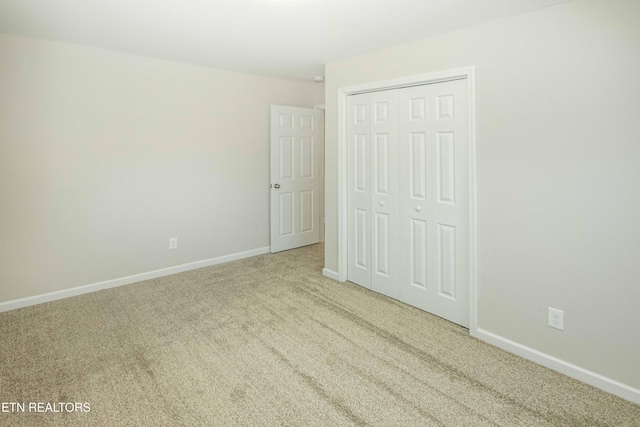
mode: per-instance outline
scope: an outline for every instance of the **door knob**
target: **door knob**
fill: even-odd
[[[421,210],[421,206],[420,208],[419,206],[414,209],[418,212],[422,211]]]
[[[380,201],[379,204],[380,206],[384,206],[386,204],[382,201]]]
[[[277,184],[277,182],[274,186],[274,188],[278,189],[279,187],[280,189],[280,184]]]

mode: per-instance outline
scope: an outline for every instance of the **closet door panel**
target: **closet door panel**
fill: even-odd
[[[466,80],[449,82],[399,89],[400,203],[400,237],[401,255],[400,300],[464,326],[469,326],[469,183],[468,122]]]
[[[372,115],[371,128],[372,146],[372,179],[371,210],[373,217],[373,254],[372,289],[385,295],[395,298],[399,298],[399,259],[400,255],[399,246],[399,180],[398,119],[397,90],[372,93],[370,98]]]
[[[371,289],[372,259],[372,221],[371,208],[372,186],[372,172],[371,109],[370,94],[361,94],[348,97],[347,114],[348,174],[347,178],[348,186],[347,200],[348,218],[348,280]]]

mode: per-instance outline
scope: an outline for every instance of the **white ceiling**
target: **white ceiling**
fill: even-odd
[[[165,59],[251,73],[298,79],[310,79],[315,75],[322,75],[326,63],[390,46],[564,2],[569,0],[0,0],[0,32],[17,35],[66,42]]]

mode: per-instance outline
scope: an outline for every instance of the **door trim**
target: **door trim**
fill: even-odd
[[[468,137],[469,149],[469,196],[470,246],[469,269],[470,280],[469,287],[469,330],[471,336],[476,336],[478,329],[477,278],[477,176],[476,153],[476,112],[475,89],[475,66],[459,68],[357,85],[339,88],[338,93],[338,240],[338,264],[337,279],[342,282],[347,280],[348,257],[347,244],[347,225],[348,221],[347,202],[347,97],[354,94],[426,84],[430,84],[466,78],[468,93],[469,133]]]

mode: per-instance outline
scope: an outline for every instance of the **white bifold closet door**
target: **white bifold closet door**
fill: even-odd
[[[348,98],[349,108],[348,180],[349,184],[348,203],[348,244],[349,280],[393,298],[399,298],[400,262],[399,255],[399,187],[398,112],[397,91],[382,91],[351,96]]]
[[[469,322],[469,177],[467,80],[453,81],[349,96],[348,104],[348,280],[369,288],[467,327]]]

